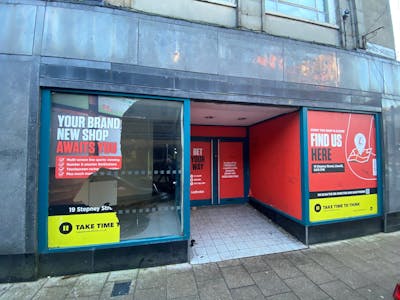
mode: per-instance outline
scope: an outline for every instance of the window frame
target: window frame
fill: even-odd
[[[41,105],[40,126],[39,130],[40,134],[38,196],[38,253],[54,253],[91,250],[96,249],[105,249],[144,245],[162,243],[188,240],[190,236],[190,130],[190,100],[183,98],[177,98],[158,96],[147,96],[135,94],[117,93],[94,91],[70,90],[53,88],[55,89],[41,89]],[[70,94],[74,95],[78,94],[136,98],[170,101],[177,101],[182,103],[181,121],[182,125],[182,180],[181,203],[181,235],[174,235],[157,237],[141,238],[129,240],[125,240],[115,243],[100,244],[84,246],[76,246],[57,248],[48,248],[48,215],[49,203],[48,199],[49,195],[49,172],[48,172],[50,156],[50,136],[52,105],[51,101],[53,92]]]
[[[264,12],[267,14],[275,15],[305,22],[331,27],[337,28],[336,4],[336,0],[325,0],[324,11],[320,11],[317,6],[317,0],[314,0],[314,6],[299,4],[286,0],[264,0]],[[291,14],[278,9],[278,4],[281,4],[289,6],[306,10],[313,13],[316,17],[315,19],[303,17],[295,14]],[[324,14],[328,19],[328,21],[320,20],[319,17],[320,14]],[[274,8],[269,7],[268,4],[273,2]]]

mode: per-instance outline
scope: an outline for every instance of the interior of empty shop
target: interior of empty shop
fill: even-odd
[[[266,216],[265,212],[275,212],[291,220],[301,222],[302,218],[300,122],[300,110],[296,107],[269,106],[191,101],[191,148],[190,159],[191,163],[190,188],[191,218],[191,263],[199,263],[294,250],[305,246],[273,222]]]

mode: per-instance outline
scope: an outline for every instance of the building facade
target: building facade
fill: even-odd
[[[43,276],[149,266],[188,261],[191,206],[250,203],[306,245],[320,242],[400,229],[399,144],[400,66],[396,59],[389,1],[330,0],[318,1],[243,0],[164,0],[54,1],[0,0],[0,58],[2,90],[1,98],[2,192],[0,262],[2,272],[1,281],[29,280]]]

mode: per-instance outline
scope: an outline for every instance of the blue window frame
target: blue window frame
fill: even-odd
[[[107,248],[182,240],[188,240],[190,233],[189,173],[190,159],[190,107],[189,100],[171,98],[55,90],[42,90],[41,126],[40,133],[41,144],[39,190],[39,251],[43,253],[92,248]],[[92,166],[105,161],[109,165],[102,168]],[[103,148],[112,145],[116,147]],[[163,164],[169,162],[168,166]]]

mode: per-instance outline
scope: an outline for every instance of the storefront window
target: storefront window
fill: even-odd
[[[309,164],[308,168],[309,188],[309,216],[312,223],[324,222],[355,218],[375,216],[379,214],[378,181],[378,164],[375,119],[374,115],[337,112],[310,111],[308,113],[308,145],[309,149],[308,158]]]
[[[49,177],[48,248],[83,246],[118,242],[128,240],[176,235],[182,235],[180,214],[182,198],[181,194],[182,152],[182,102],[173,101],[92,95],[80,95],[52,93],[51,127],[51,142],[49,166]]]

